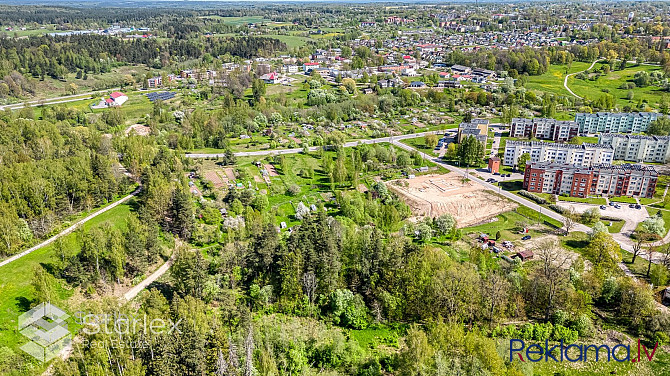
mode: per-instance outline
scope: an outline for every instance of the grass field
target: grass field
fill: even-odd
[[[0,268],[0,344],[7,345],[18,353],[22,351],[18,349],[25,339],[16,331],[18,314],[28,310],[33,303],[34,292],[30,284],[33,276],[33,269],[40,265],[47,265],[53,261],[55,256],[53,244],[37,250],[11,263]],[[130,212],[133,204],[130,202],[116,207],[90,220],[83,225],[84,229],[103,225],[107,223],[114,227],[121,228],[126,227],[126,219]],[[58,301],[53,303],[65,309],[69,308],[66,299],[73,295],[73,290],[57,285]],[[76,249],[76,232],[62,238],[65,245]]]
[[[603,90],[614,96],[615,102],[617,107],[621,108],[627,105],[635,107],[640,99],[647,102],[652,107],[657,108],[663,92],[659,87],[652,86],[644,87],[636,87],[633,91],[633,99],[628,101],[627,97],[628,89],[619,89],[619,86],[625,83],[633,81],[635,73],[642,71],[651,72],[660,70],[661,68],[656,66],[640,65],[634,65],[620,71],[613,71],[606,75],[602,76],[595,81],[578,79],[574,76],[568,77],[568,86],[578,95],[590,100],[598,99],[602,95],[606,93]],[[599,63],[595,65],[594,69],[598,69],[602,64]]]
[[[534,90],[551,93],[561,96],[573,96],[563,87],[564,80],[566,73],[566,69],[568,69],[568,73],[576,73],[587,69],[590,65],[590,63],[580,62],[573,62],[569,69],[567,65],[550,65],[547,72],[541,75],[535,76],[529,76],[525,87],[530,90]]]

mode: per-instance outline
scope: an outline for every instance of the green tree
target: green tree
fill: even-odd
[[[612,238],[610,234],[602,232],[598,232],[589,243],[585,250],[585,254],[593,263],[596,267],[613,268],[615,267],[617,263],[621,261],[621,256],[620,245]]]
[[[517,163],[518,168],[522,171],[525,171],[525,169],[527,165],[530,160],[530,154],[528,153],[524,153],[520,156],[519,157]]]
[[[467,166],[478,165],[482,160],[484,156],[484,147],[482,143],[473,136],[469,135],[463,139],[461,143],[458,148],[458,154],[459,160],[462,165]]]

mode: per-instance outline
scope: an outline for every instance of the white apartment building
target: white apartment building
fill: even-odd
[[[538,163],[543,162],[565,164],[580,167],[587,167],[596,164],[611,164],[614,158],[614,150],[610,145],[588,144],[576,145],[570,144],[543,142],[511,141],[506,142],[503,160],[503,165],[513,166],[518,164],[519,157],[526,153],[530,155],[530,163]]]
[[[614,160],[620,160],[639,162],[666,163],[670,161],[670,136],[647,136],[618,134],[607,133],[599,135],[599,144],[612,146],[614,150]]]
[[[512,118],[510,136],[518,138],[530,138],[534,137],[540,139],[547,139],[555,141],[568,141],[573,137],[578,135],[578,124],[572,121],[561,121],[549,118],[534,118],[530,119],[522,118]]]
[[[650,112],[622,113],[601,112],[596,113],[577,113],[575,116],[575,121],[579,126],[579,133],[636,133],[645,132],[651,122],[662,116],[662,114]]]

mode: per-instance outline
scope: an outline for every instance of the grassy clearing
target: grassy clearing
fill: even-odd
[[[30,284],[34,268],[40,265],[47,265],[55,260],[53,244],[37,250],[11,263],[0,268],[0,318],[0,342],[19,352],[19,344],[23,343],[24,339],[16,330],[18,314],[28,310],[33,303],[34,292]],[[118,206],[90,220],[83,225],[84,229],[100,226],[108,224],[114,227],[123,229],[126,225],[126,220],[134,203],[130,202]],[[64,283],[57,285],[58,299],[55,303],[65,309],[68,308],[66,301],[73,294],[73,290],[66,287]],[[78,234],[74,233],[62,238],[65,245],[70,248],[77,249],[76,238]]]
[[[462,229],[462,233],[477,235],[483,233],[493,237],[499,230],[501,234],[500,241],[506,240],[513,241],[518,241],[527,234],[519,234],[520,224],[529,222],[529,214],[533,218],[537,218],[539,213],[530,210],[523,215],[518,212],[518,210],[502,213],[497,216],[495,221],[474,226],[466,227]],[[529,229],[529,235],[534,236],[544,235],[548,231],[546,227],[542,226],[538,228],[536,227]]]
[[[659,71],[661,68],[657,66],[639,65],[632,65],[623,70],[613,71],[606,75],[600,77],[594,81],[578,79],[574,76],[568,77],[568,85],[574,93],[589,100],[597,99],[606,93],[610,94],[614,97],[616,106],[620,108],[628,105],[632,107],[636,106],[639,100],[646,101],[651,107],[658,107],[663,91],[658,87],[653,86],[643,87],[637,87],[632,89],[633,97],[630,101],[627,97],[629,89],[619,89],[621,85],[629,82],[633,82],[634,75],[638,72],[643,71],[650,72]],[[593,69],[598,69],[602,64],[598,63]]]
[[[567,65],[550,65],[548,71],[541,75],[535,76],[529,76],[526,85],[526,89],[550,93],[561,96],[572,96],[563,86],[564,80],[566,73],[576,73],[587,69],[590,65],[590,63],[580,62],[573,62],[569,69]]]

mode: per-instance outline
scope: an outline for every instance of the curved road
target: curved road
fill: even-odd
[[[579,99],[584,99],[576,94],[568,87],[567,82],[569,76],[575,75],[586,71],[592,69],[597,62],[602,60],[604,59],[598,59],[594,61],[593,62],[590,67],[585,70],[568,74],[565,76],[563,85],[568,92],[574,96]]]

